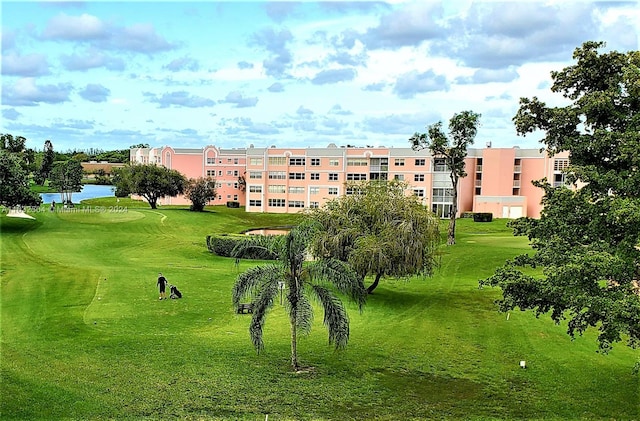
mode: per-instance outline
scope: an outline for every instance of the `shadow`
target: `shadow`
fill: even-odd
[[[31,231],[37,229],[44,223],[38,220],[19,218],[13,218],[2,215],[0,218],[0,233],[4,234],[17,233],[23,233]]]

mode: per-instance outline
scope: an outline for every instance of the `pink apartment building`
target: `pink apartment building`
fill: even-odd
[[[452,205],[452,185],[443,159],[431,156],[427,150],[415,151],[409,148],[365,147],[338,147],[332,144],[325,148],[242,148],[224,149],[213,146],[195,149],[164,147],[131,149],[131,162],[154,163],[179,171],[189,178],[212,176],[217,181],[217,197],[210,205],[223,205],[231,201],[238,202],[249,212],[269,212],[278,213],[297,212],[305,208],[319,207],[329,200],[348,193],[348,182],[398,179],[409,183],[408,194],[415,194],[440,217],[449,217]],[[531,182],[545,177],[556,185],[564,184],[563,170],[568,166],[568,153],[551,157],[537,149],[503,148],[488,148],[481,149],[469,149],[466,164],[467,176],[459,181],[458,212],[489,212],[499,218],[516,218],[522,216],[539,217],[541,209],[542,190],[533,186]],[[190,204],[185,197],[172,197],[163,199],[162,204]]]

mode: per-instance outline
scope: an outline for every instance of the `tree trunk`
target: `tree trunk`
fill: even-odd
[[[451,176],[453,188],[453,200],[448,230],[448,234],[447,245],[455,245],[456,243],[455,235],[456,217],[458,205],[458,192],[457,188],[458,182],[458,177],[452,174]]]
[[[297,371],[299,368],[299,363],[297,353],[297,330],[296,321],[295,310],[292,309],[292,314],[290,318],[291,330],[291,364],[294,371]]]
[[[378,286],[380,278],[381,278],[382,274],[383,273],[378,273],[377,272],[376,277],[372,285],[371,285],[367,288],[367,292],[368,294],[372,294],[374,289]]]

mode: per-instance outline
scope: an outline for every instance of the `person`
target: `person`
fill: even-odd
[[[55,209],[55,202],[56,201],[52,200],[50,210],[52,213]]]
[[[160,295],[159,300],[166,299],[166,291],[165,293],[167,283],[167,279],[164,277],[162,273],[159,273],[157,284],[159,288],[159,291]]]

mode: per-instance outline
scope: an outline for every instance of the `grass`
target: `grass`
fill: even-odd
[[[76,212],[35,212],[36,221],[1,217],[1,376],[0,419],[215,419],[278,420],[325,419],[329,420],[488,419],[640,419],[640,378],[631,372],[638,353],[620,344],[607,356],[596,353],[595,335],[591,332],[571,342],[563,327],[527,312],[498,313],[493,302],[499,297],[499,289],[478,289],[478,280],[491,274],[505,259],[528,249],[526,239],[512,237],[503,220],[480,224],[466,219],[458,221],[458,245],[442,248],[441,267],[432,279],[383,280],[361,313],[350,305],[351,336],[348,348],[338,353],[328,346],[320,312],[310,335],[299,340],[301,362],[315,368],[311,373],[295,374],[289,370],[289,332],[284,310],[276,304],[265,325],[265,351],[257,356],[248,337],[249,316],[234,314],[231,304],[231,288],[237,273],[257,263],[243,260],[237,268],[232,259],[213,256],[205,249],[206,234],[239,232],[251,228],[285,225],[296,221],[292,215],[249,214],[240,209],[214,207],[198,214],[176,206],[152,210],[139,202],[115,198],[86,201]],[[182,300],[157,301],[156,278],[159,270],[185,294]],[[519,360],[527,360],[528,369],[518,368]]]

